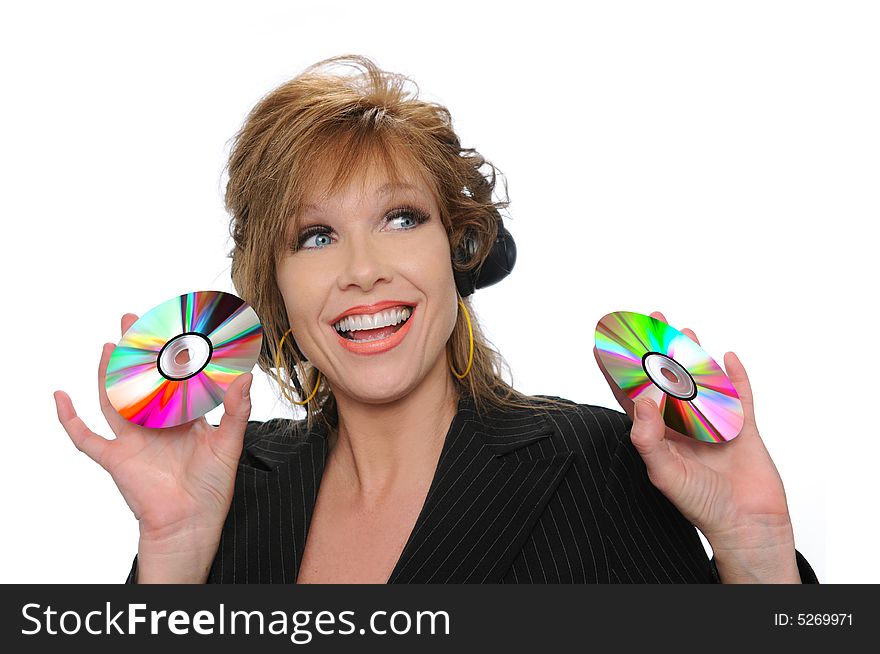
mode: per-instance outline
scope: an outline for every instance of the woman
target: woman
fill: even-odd
[[[731,352],[724,362],[743,401],[747,423],[738,439],[721,447],[689,440],[666,429],[655,404],[639,402],[638,409],[609,382],[626,414],[549,396],[524,397],[501,380],[502,359],[487,343],[466,298],[477,287],[497,281],[513,263],[512,245],[498,214],[507,202],[494,202],[495,169],[474,150],[461,148],[446,108],[419,100],[403,77],[382,72],[367,58],[351,56],[322,61],[262,99],[248,117],[232,148],[226,197],[234,239],[232,277],[237,292],[260,316],[266,335],[258,367],[276,376],[284,396],[307,409],[304,421],[248,422],[250,374],[242,375],[228,390],[219,427],[202,419],[171,429],[151,431],[123,420],[109,405],[102,380],[113,344],[105,345],[99,368],[100,405],[117,439],[105,440],[81,423],[65,393],[56,392],[59,418],[76,446],[108,470],[140,523],[140,542],[128,582],[785,582],[816,581],[807,563],[796,550],[782,483],[756,429],[746,371]],[[709,562],[694,526],[705,534],[716,556]],[[337,63],[355,66],[355,76],[330,72]],[[122,318],[123,333],[138,316],[128,314]]]

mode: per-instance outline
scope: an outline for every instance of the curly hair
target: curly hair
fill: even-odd
[[[288,376],[284,390],[311,393],[319,373],[304,357],[294,341],[278,353],[278,343],[290,326],[276,278],[276,267],[289,241],[289,234],[297,232],[296,220],[308,192],[325,182],[328,195],[341,188],[358,172],[372,165],[383,165],[392,182],[400,181],[400,163],[409,162],[430,183],[453,253],[469,232],[480,243],[474,257],[465,264],[450,260],[456,270],[471,270],[480,266],[490,252],[501,218],[500,211],[509,205],[505,182],[504,199],[494,200],[499,170],[473,148],[463,148],[453,128],[450,112],[443,106],[418,99],[418,87],[409,77],[381,70],[371,59],[358,55],[342,55],[320,61],[266,95],[254,106],[233,141],[227,166],[226,207],[231,216],[230,233],[233,240],[231,275],[236,291],[259,315],[264,329],[264,346],[258,361],[259,368],[274,378],[276,354]],[[529,397],[518,392],[501,377],[509,366],[485,337],[468,298],[464,298],[472,323],[474,347],[471,371],[462,381],[453,377],[459,391],[471,393],[478,414],[489,406],[562,408],[562,404],[545,397]],[[322,375],[320,386],[306,407],[308,429],[319,418],[332,434],[339,422],[333,392]],[[470,341],[465,317],[460,311],[446,348],[448,359],[457,370],[466,369]],[[335,67],[354,69],[354,74],[333,71]]]

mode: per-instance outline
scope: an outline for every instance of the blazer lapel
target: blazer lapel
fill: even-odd
[[[318,427],[305,434],[291,435],[281,430],[245,449],[238,467],[232,505],[221,536],[220,555],[215,559],[209,580],[214,583],[295,583],[305,547],[306,535],[312,516],[327,454],[326,442],[322,429]],[[280,421],[282,425],[290,425],[291,421]]]
[[[448,432],[433,479],[420,514],[387,583],[498,583],[519,552],[531,530],[567,470],[574,453],[546,454],[536,451],[520,456],[511,453],[554,434],[548,422],[533,410],[496,410],[480,419],[470,396],[464,393]],[[211,570],[212,583],[296,583],[327,455],[326,437],[322,425],[309,432],[295,437],[274,436],[246,449],[238,469],[233,503],[221,538],[220,554]]]
[[[518,554],[531,530],[571,463],[573,453],[542,455],[535,453],[531,458],[510,456],[515,450],[549,437],[553,432],[548,423],[534,412],[522,410],[497,412],[479,421],[471,397],[463,396],[458,412],[450,427],[426,501],[388,583],[498,583]]]

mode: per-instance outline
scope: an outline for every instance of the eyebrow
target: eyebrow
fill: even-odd
[[[388,182],[379,187],[376,191],[375,196],[377,197],[390,194],[397,190],[413,190],[417,192],[421,192],[421,189],[416,185],[408,183],[400,183]],[[302,213],[306,213],[316,211],[322,211],[322,205],[314,203],[304,204],[302,208]]]

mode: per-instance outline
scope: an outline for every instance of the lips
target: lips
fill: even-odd
[[[410,329],[418,312],[413,307],[413,312],[409,319],[405,321],[399,329],[386,337],[381,339],[369,341],[355,341],[347,339],[334,329],[333,331],[338,343],[347,350],[353,353],[361,355],[370,355],[383,353],[396,347],[403,341]],[[342,315],[339,319],[346,316]],[[396,306],[392,304],[388,306]]]
[[[415,302],[403,300],[389,300],[367,305],[358,305],[348,309],[331,320],[330,325],[334,325],[344,318],[351,315],[369,315],[377,313],[389,308],[400,306],[406,306],[412,308],[416,306]]]

